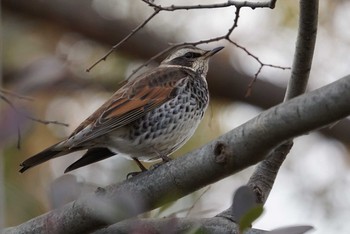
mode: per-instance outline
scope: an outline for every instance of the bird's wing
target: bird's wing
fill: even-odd
[[[81,124],[72,134],[69,138],[75,138],[72,143],[71,147],[77,147],[85,142],[96,138],[128,124],[143,116],[150,111],[156,108],[175,97],[178,90],[182,88],[186,84],[188,79],[193,71],[187,69],[171,68],[163,69],[157,68],[152,71],[142,75],[129,82],[122,87],[105,103]],[[84,129],[89,127],[89,131],[84,131],[84,134],[78,134]],[[78,135],[80,137],[73,137]]]

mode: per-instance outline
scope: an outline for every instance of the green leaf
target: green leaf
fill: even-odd
[[[252,224],[256,219],[260,217],[263,212],[264,209],[262,205],[259,204],[252,208],[243,215],[241,217],[239,221],[239,229],[240,233],[241,233],[252,226]]]

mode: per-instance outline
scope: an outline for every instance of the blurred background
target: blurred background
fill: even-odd
[[[40,1],[2,0],[2,87],[28,99],[1,92],[16,108],[17,112],[2,99],[0,103],[0,173],[0,191],[2,210],[0,217],[0,227],[17,225],[74,199],[78,196],[95,190],[97,186],[103,186],[124,180],[128,172],[139,170],[134,163],[122,157],[114,157],[77,170],[63,176],[64,169],[83,154],[75,153],[43,164],[23,174],[18,173],[20,162],[65,137],[112,94],[135,68],[166,47],[170,43],[195,41],[224,35],[233,23],[235,8],[162,12],[133,37],[88,73],[86,69],[96,61],[154,11],[141,1],[105,0],[64,0]],[[350,157],[349,153],[350,137],[350,120],[346,119],[333,126],[297,138],[293,148],[281,170],[268,200],[264,214],[255,225],[256,228],[271,229],[283,226],[303,224],[313,225],[316,229],[315,233],[350,233],[350,227],[347,223],[350,217]],[[251,96],[245,97],[248,85],[260,67],[259,63],[240,49],[224,41],[200,46],[208,49],[222,44],[226,48],[212,60],[208,77],[211,95],[211,104],[202,123],[193,138],[180,150],[175,153],[175,157],[195,149],[257,115],[262,111],[281,102],[291,70],[283,70],[264,66],[253,88]],[[264,63],[288,67],[292,65],[298,22],[298,2],[293,0],[278,1],[275,9],[242,9],[237,27],[230,38],[248,50]],[[350,2],[343,0],[320,1],[318,36],[308,90],[314,90],[350,73],[350,32],[347,27],[350,20]],[[167,215],[205,217],[211,217],[229,207],[234,190],[247,182],[254,168],[249,168],[186,197],[163,209],[154,211],[145,216],[161,217]],[[69,124],[69,128],[55,124],[46,125],[30,120],[29,116],[42,120],[57,121]],[[190,2],[194,4],[214,3],[208,0]],[[159,1],[164,6],[174,4],[174,1]],[[187,1],[183,0],[175,2],[179,5],[191,4]]]

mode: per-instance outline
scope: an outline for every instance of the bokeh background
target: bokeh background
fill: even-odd
[[[128,172],[138,170],[134,163],[122,157],[115,157],[80,169],[63,176],[64,169],[83,154],[77,153],[50,161],[23,174],[18,172],[20,162],[66,136],[83,120],[105,101],[127,76],[139,65],[166,47],[168,43],[196,41],[226,34],[234,19],[234,7],[220,9],[162,12],[131,39],[88,73],[85,70],[152,13],[152,9],[141,1],[106,0],[74,1],[36,1],[4,0],[2,4],[2,87],[17,94],[30,97],[30,100],[3,93],[16,108],[17,112],[5,102],[0,100],[0,140],[1,156],[0,185],[1,207],[0,226],[14,226],[46,212],[96,188],[124,180]],[[303,224],[313,225],[316,229],[315,233],[350,233],[350,172],[349,168],[350,120],[346,119],[324,129],[297,138],[293,148],[281,170],[266,205],[265,213],[255,224],[256,228],[271,229],[283,226]],[[264,66],[249,98],[245,96],[248,85],[259,68],[259,63],[240,49],[224,40],[200,47],[213,48],[218,45],[224,45],[226,49],[212,60],[208,80],[211,92],[211,103],[204,119],[195,135],[174,157],[179,156],[196,148],[252,118],[265,109],[282,101],[290,71]],[[247,49],[264,63],[287,67],[292,65],[298,22],[298,2],[293,0],[278,1],[275,9],[242,9],[237,29],[233,32],[231,39]],[[316,89],[350,73],[350,32],[347,27],[350,20],[350,2],[344,0],[320,1],[318,36],[308,90]],[[171,215],[182,216],[210,217],[229,207],[235,189],[247,182],[254,168],[249,168],[186,197],[160,210],[154,211],[144,216],[161,217]],[[43,120],[57,121],[69,124],[69,127],[53,124],[46,125],[30,120],[28,116]],[[190,4],[187,0],[175,1],[159,1],[164,5],[179,4]],[[204,0],[190,3],[212,3],[214,1]]]

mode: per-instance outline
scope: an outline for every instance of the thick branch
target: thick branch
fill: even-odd
[[[310,73],[316,40],[318,16],[318,0],[300,0],[300,8],[299,27],[295,52],[291,75],[284,100],[288,100],[305,92]],[[258,198],[258,202],[263,204],[265,203],[272,188],[278,172],[293,144],[291,140],[278,147],[262,162],[258,166],[249,180],[248,185],[253,188]]]
[[[109,186],[104,189],[99,189],[95,194],[91,194],[66,205],[60,209],[54,210],[8,230],[4,233],[42,233],[50,231],[52,233],[80,233],[94,230],[131,217],[158,207],[167,202],[173,201],[209,184],[214,182],[254,164],[260,161],[274,148],[286,140],[308,132],[334,122],[350,115],[350,75],[329,85],[281,104],[266,111],[253,119],[193,152],[163,165],[152,171],[145,172],[119,184]]]
[[[210,233],[239,234],[236,224],[230,220],[226,219],[222,217],[214,217],[212,218],[174,218],[152,219],[131,219],[123,221],[100,230],[93,233],[94,234],[107,234],[120,233],[118,234],[127,233],[194,233]],[[267,231],[255,229],[251,229],[243,233],[248,234],[263,234],[268,233]]]
[[[291,141],[287,141],[275,149],[259,164],[250,178],[247,184],[252,188],[255,194],[257,199],[257,203],[261,204],[265,204],[266,201],[271,191],[279,170],[291,148],[294,142]],[[228,209],[231,210],[231,208]]]
[[[178,218],[148,219],[129,219],[110,226],[92,233],[95,234],[111,234],[118,233],[118,234],[139,233],[208,233],[240,234],[236,224],[230,220],[223,217],[214,217],[212,218]],[[268,231],[252,228],[244,231],[244,234],[265,234],[269,233],[278,234],[286,233],[293,234],[303,234],[313,229],[313,227],[304,225],[300,226],[291,226],[283,228],[284,227]]]
[[[291,77],[287,89],[285,99],[288,100],[305,92],[311,68],[314,51],[316,41],[318,18],[318,0],[300,0],[300,8],[299,27],[294,58]]]

